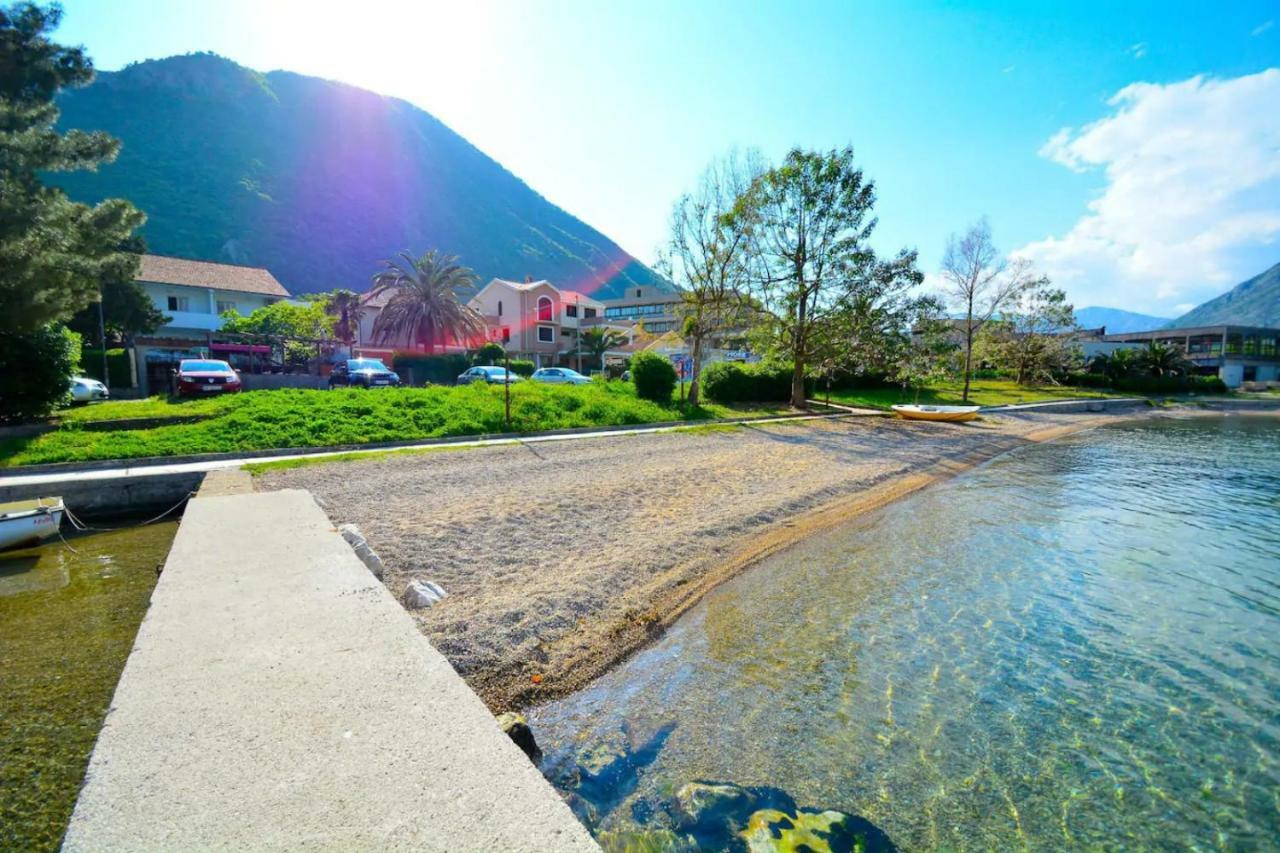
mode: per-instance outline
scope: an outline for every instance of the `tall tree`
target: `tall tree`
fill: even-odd
[[[334,320],[332,328],[334,336],[349,347],[353,346],[359,334],[359,324],[365,313],[365,308],[359,295],[349,289],[335,289],[324,300],[325,310]]]
[[[963,313],[963,364],[964,382],[962,400],[967,402],[970,391],[974,342],[983,328],[1002,308],[1036,282],[1028,262],[1019,258],[1009,262],[1002,258],[994,245],[988,221],[984,217],[969,228],[963,236],[952,235],[948,240],[942,264],[942,273],[950,299]]]
[[[169,321],[169,317],[159,310],[140,284],[132,278],[115,278],[109,271],[100,283],[100,297],[74,315],[67,323],[68,327],[82,336],[85,341],[93,341],[105,349],[109,343],[130,343],[134,335],[151,333]],[[141,237],[132,237],[121,246],[122,250],[138,255],[145,253],[145,245]]]
[[[626,335],[607,327],[595,326],[581,330],[579,337],[579,348],[594,357],[601,370],[605,369],[605,356],[608,351],[624,346],[627,342]]]
[[[855,164],[851,147],[825,152],[790,151],[782,163],[764,173],[738,198],[728,223],[746,232],[750,255],[750,268],[747,278],[748,298],[763,320],[761,327],[775,352],[792,362],[791,405],[801,407],[805,404],[805,371],[830,334],[822,331],[838,320],[845,298],[860,285],[883,277],[899,281],[903,275],[915,280],[915,254],[904,250],[893,261],[881,262],[867,243],[877,223],[872,213],[876,198],[874,185]]]
[[[999,319],[989,326],[992,340],[989,345],[994,359],[999,366],[1013,372],[1019,385],[1049,381],[1064,372],[1072,362],[1079,361],[1076,344],[1066,333],[1075,327],[1074,310],[1063,291],[1051,287],[1048,278],[1040,277],[1009,300]]]
[[[765,170],[755,154],[743,158],[734,153],[711,163],[703,173],[695,190],[678,197],[672,212],[668,242],[659,259],[658,268],[676,284],[682,295],[680,310],[682,335],[689,344],[692,367],[688,400],[697,406],[700,390],[700,376],[706,351],[713,337],[741,315],[739,294],[746,290],[747,254],[746,230],[731,215],[735,202]]]
[[[120,143],[103,133],[73,130],[60,134],[54,129],[59,114],[54,99],[60,88],[84,86],[93,78],[92,64],[81,48],[61,46],[48,38],[61,21],[61,7],[20,3],[0,10],[0,332],[17,333],[33,331],[52,321],[66,320],[98,298],[105,282],[131,281],[138,271],[139,257],[121,248],[146,217],[125,200],[111,199],[92,206],[71,202],[61,190],[43,185],[40,173],[92,169],[115,158]]]
[[[386,268],[373,277],[372,297],[387,293],[390,297],[375,320],[373,330],[374,337],[385,344],[400,341],[424,346],[429,352],[451,344],[467,348],[474,347],[484,340],[485,326],[483,317],[466,303],[475,295],[477,278],[472,270],[459,264],[456,256],[445,256],[433,250],[416,259],[406,252],[395,259],[383,261]]]
[[[1136,351],[1134,358],[1138,366],[1153,376],[1163,377],[1189,374],[1192,366],[1180,347],[1151,339],[1142,349]]]

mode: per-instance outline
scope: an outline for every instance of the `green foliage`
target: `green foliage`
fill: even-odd
[[[643,351],[633,355],[631,362],[631,377],[637,395],[643,399],[662,402],[670,401],[678,379],[674,367],[668,359],[654,353]]]
[[[1143,394],[1175,394],[1182,393],[1215,394],[1226,393],[1228,389],[1221,378],[1214,376],[1168,374],[1163,376],[1136,373],[1113,378],[1104,373],[1092,372],[1071,373],[1066,379],[1070,384],[1082,387],[1105,388],[1120,392]]]
[[[44,417],[68,398],[71,379],[79,368],[81,337],[62,325],[50,324],[29,333],[0,333],[0,381],[0,422],[16,422]]]
[[[626,334],[601,326],[587,327],[581,330],[578,339],[578,349],[591,357],[593,361],[600,369],[604,369],[604,360],[606,352],[625,346],[628,342]]]
[[[404,376],[405,380],[413,384],[452,385],[456,383],[457,377],[473,365],[467,356],[459,353],[439,355],[430,355],[413,352],[397,352],[393,356],[390,366]]]
[[[984,356],[998,368],[1009,372],[1019,384],[1033,384],[1051,381],[1080,360],[1077,347],[1060,331],[1074,327],[1074,308],[1066,299],[1065,291],[1050,288],[1047,278],[1035,279],[1019,292],[1011,296],[999,319],[991,321],[982,331]]]
[[[530,377],[535,372],[536,366],[534,362],[530,360],[514,359],[509,362],[511,372],[519,376],[526,377]]]
[[[300,304],[286,301],[280,301],[254,310],[247,317],[233,311],[223,314],[222,331],[227,333],[275,336],[296,340],[309,341],[334,339],[333,328],[335,318],[329,315],[322,301],[311,301]]]
[[[103,133],[72,130],[60,135],[54,128],[59,114],[54,98],[61,89],[87,85],[93,78],[92,64],[81,48],[67,48],[48,39],[61,20],[61,7],[19,4],[0,11],[0,333],[34,332],[51,322],[68,320],[95,298],[104,282],[133,279],[139,264],[138,256],[122,248],[146,217],[122,199],[108,199],[93,207],[71,202],[63,191],[43,184],[46,173],[91,170],[116,158],[120,143]]]
[[[169,317],[157,309],[153,301],[136,281],[113,279],[102,283],[102,323],[109,343],[127,342],[133,335],[151,333],[169,321]],[[101,344],[98,304],[96,299],[77,313],[67,324],[74,331],[80,334],[86,340]],[[137,240],[137,246],[141,252],[141,243]]]
[[[474,365],[489,366],[493,366],[502,365],[506,354],[505,349],[502,345],[494,341],[491,341],[486,343],[477,350],[473,358]]]
[[[334,337],[346,344],[351,345],[357,340],[359,332],[359,323],[365,312],[364,307],[359,295],[349,289],[336,289],[330,293],[318,295],[325,311],[332,319],[331,327]]]
[[[101,411],[112,419],[122,417],[130,403],[111,403],[73,412],[76,423],[20,443],[0,465],[9,466],[64,461],[128,458],[397,441],[506,432],[503,387],[475,384],[461,387],[363,389],[253,391],[212,400],[167,403],[147,400],[136,405],[150,416],[197,414],[208,415],[204,420],[136,430],[86,430],[81,427]],[[709,412],[642,400],[628,383],[595,383],[578,386],[556,386],[539,383],[521,383],[511,386],[512,431],[524,432],[583,427],[641,424],[686,419],[707,419]]]
[[[130,387],[132,383],[132,376],[128,352],[123,348],[107,349],[107,368],[111,380],[104,380],[102,373],[102,349],[85,348],[81,350],[80,364],[83,375],[103,381],[110,387]]]
[[[780,364],[745,364],[729,362],[720,362],[707,366],[701,376],[703,391],[707,399],[722,404],[749,402],[782,401],[790,400],[792,373],[790,365]]]
[[[432,250],[417,258],[404,251],[397,258],[382,261],[384,268],[374,276],[371,296],[390,295],[373,324],[373,339],[383,343],[418,344],[433,352],[438,347],[453,345],[472,346],[485,338],[484,319],[468,303],[477,291],[477,278],[473,271],[458,262],[458,258]]]

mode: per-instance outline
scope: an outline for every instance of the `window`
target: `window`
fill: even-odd
[[[597,309],[589,307],[584,307],[584,319],[596,318],[597,314]]]
[[[501,317],[503,314],[503,305],[500,299],[497,304],[497,316]]]
[[[548,296],[539,296],[537,304],[537,319],[541,322],[550,322],[553,318],[553,301]]]
[[[641,298],[642,294],[642,290],[639,288],[637,288],[635,293],[635,297],[637,298]]]
[[[555,339],[555,332],[554,328],[547,326],[539,326],[537,329],[537,341],[545,343],[554,343]]]
[[[562,335],[565,337],[577,337],[578,331],[575,329],[564,328],[566,329],[562,329]]]
[[[167,300],[168,310],[183,312],[189,311],[189,301],[188,297],[180,296],[169,296]]]
[[[220,300],[216,302],[217,313],[220,315],[230,312],[236,311],[236,303],[232,301],[224,301]]]
[[[501,331],[502,339],[504,343],[509,343],[511,339],[510,328],[508,327],[503,327]]]
[[[565,305],[565,316],[570,317],[576,318],[578,314],[577,304]]]

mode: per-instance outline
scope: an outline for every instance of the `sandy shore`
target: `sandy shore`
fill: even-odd
[[[808,534],[885,503],[1014,447],[1126,417],[1122,415],[1004,414],[968,424],[925,424],[878,418],[855,418],[528,445],[521,444],[329,464],[269,473],[257,479],[257,489],[304,488],[313,491],[336,523],[357,522],[387,566],[386,584],[397,597],[414,576],[440,583],[450,595],[442,604],[414,614],[419,626],[496,713],[573,692],[658,634],[712,587],[746,566]]]

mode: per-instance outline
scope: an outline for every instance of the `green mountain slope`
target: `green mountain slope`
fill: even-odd
[[[1280,262],[1266,271],[1241,283],[1226,293],[1206,302],[1172,322],[1173,327],[1188,327],[1227,324],[1280,328]]]
[[[344,287],[365,291],[380,259],[406,249],[418,253],[434,247],[458,255],[482,277],[541,278],[602,297],[620,295],[628,285],[664,284],[660,277],[601,234],[554,205],[429,114],[407,103],[341,84],[287,72],[258,73],[209,53],[139,63],[117,72],[101,73],[92,85],[63,95],[61,126],[104,130],[123,140],[119,159],[99,172],[49,176],[75,198],[91,202],[111,195],[129,198],[150,216],[144,234],[154,253],[266,266],[294,294]]]

